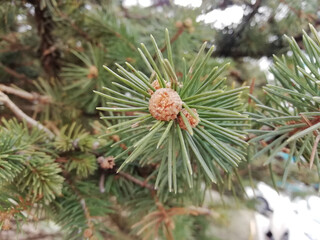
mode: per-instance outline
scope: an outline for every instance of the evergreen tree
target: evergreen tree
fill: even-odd
[[[213,239],[205,233],[209,219],[215,218],[214,209],[203,206],[206,192],[214,189],[222,195],[232,195],[236,198],[244,199],[244,185],[251,184],[265,176],[277,187],[276,178],[281,177],[283,183],[291,176],[309,184],[317,182],[320,175],[319,152],[319,102],[320,38],[315,28],[318,23],[316,1],[280,1],[256,1],[252,3],[245,1],[203,1],[199,8],[193,9],[176,5],[169,1],[154,1],[150,8],[133,7],[127,8],[119,1],[88,1],[28,0],[24,1],[3,1],[0,6],[0,91],[0,229],[4,232],[25,222],[50,219],[62,228],[61,238],[83,239]],[[236,5],[245,8],[242,22],[218,30],[196,19],[199,15]],[[274,82],[265,86],[262,94],[258,88],[266,80],[248,58],[270,57],[275,53],[274,64],[270,71],[274,77]],[[276,153],[286,151],[290,155],[286,163],[276,159]],[[280,7],[289,10],[279,16]],[[308,22],[315,25],[306,28]]]

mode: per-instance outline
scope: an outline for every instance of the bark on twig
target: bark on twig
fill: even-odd
[[[135,183],[140,186],[148,189],[152,191],[155,191],[154,186],[151,186],[153,185],[147,183],[147,182],[142,181],[134,177],[127,173],[123,172],[120,172],[117,174]]]
[[[38,101],[42,103],[50,103],[51,101],[50,97],[46,96],[42,96],[37,93],[30,93],[23,90],[0,84],[0,91],[1,91],[5,93],[14,95],[32,102],[34,102]]]
[[[54,134],[47,128],[37,121],[33,119],[26,114],[13,102],[10,99],[7,95],[0,91],[0,101],[4,103],[4,105],[10,109],[15,115],[18,119],[23,120],[25,120],[29,127],[30,126],[37,127],[37,128],[46,132],[50,138],[54,138]]]
[[[0,67],[7,73],[12,76],[18,79],[26,81],[30,83],[32,83],[32,80],[27,77],[26,75],[19,73],[12,69],[6,66],[1,63],[0,62]]]

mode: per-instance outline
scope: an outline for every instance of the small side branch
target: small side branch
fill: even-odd
[[[36,102],[38,101],[42,103],[47,103],[51,102],[51,101],[50,97],[46,96],[42,96],[37,93],[30,93],[23,90],[0,84],[0,91],[1,91],[5,93],[14,95],[32,102]]]
[[[154,191],[154,186],[151,185],[146,182],[140,180],[134,177],[127,173],[123,172],[120,172],[117,174],[133,182],[138,185],[140,185],[140,186],[148,189],[152,191]]]
[[[81,198],[80,203],[84,212],[85,216],[87,220],[88,227],[93,230],[93,224],[91,218],[90,212],[86,204],[86,202],[84,198]]]
[[[19,73],[12,69],[4,65],[0,62],[0,66],[5,72],[14,77],[18,79],[26,81],[30,83],[32,83],[32,80],[27,77],[26,75]]]
[[[50,138],[54,138],[54,134],[47,128],[37,121],[33,119],[26,114],[13,102],[10,99],[7,95],[0,91],[0,101],[4,103],[4,105],[10,109],[15,115],[18,119],[23,120],[25,120],[29,126],[33,126],[38,128],[39,129],[44,131],[48,134]]]

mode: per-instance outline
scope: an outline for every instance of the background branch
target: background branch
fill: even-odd
[[[52,101],[50,97],[48,96],[43,96],[36,93],[35,92],[31,93],[28,92],[23,90],[0,84],[0,91],[5,92],[5,93],[14,95],[32,102],[38,101],[42,103],[49,103]]]
[[[0,91],[0,101],[2,101],[6,107],[7,107],[14,113],[17,118],[21,120],[25,120],[27,122],[28,126],[37,127],[37,128],[46,132],[50,138],[54,138],[54,134],[47,128],[37,121],[33,119],[26,114],[13,102],[10,99],[7,95]]]
[[[21,80],[27,81],[28,83],[32,83],[32,80],[27,77],[26,75],[19,73],[12,69],[4,65],[0,62],[0,66],[5,72],[14,77]]]
[[[152,191],[155,191],[154,186],[149,184],[146,182],[140,180],[134,177],[127,173],[121,171],[117,174],[141,186],[142,187],[146,188]]]

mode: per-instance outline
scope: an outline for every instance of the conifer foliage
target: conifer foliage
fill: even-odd
[[[249,141],[253,144],[262,140],[265,147],[256,152],[252,159],[257,158],[263,154],[270,153],[268,158],[265,164],[271,165],[274,160],[275,155],[284,148],[287,148],[290,154],[285,166],[285,172],[282,180],[287,178],[292,159],[298,163],[312,168],[314,162],[320,178],[319,147],[319,135],[318,130],[320,125],[319,110],[319,76],[320,64],[319,60],[320,48],[320,39],[318,34],[314,27],[310,24],[310,28],[314,36],[315,41],[303,31],[303,41],[305,52],[301,50],[296,41],[292,38],[287,37],[293,56],[292,62],[290,64],[285,57],[280,58],[274,56],[275,65],[271,70],[275,78],[275,83],[267,85],[264,89],[266,94],[266,104],[253,97],[257,111],[251,115],[254,121],[264,128],[257,130],[248,130],[258,136]]]
[[[59,235],[64,239],[214,239],[207,235],[206,227],[218,216],[219,207],[208,204],[207,193],[213,191],[240,199],[244,197],[244,185],[255,184],[254,176],[265,175],[265,165],[269,166],[271,180],[277,185],[276,178],[290,179],[290,171],[296,166],[305,166],[320,176],[319,150],[320,106],[320,38],[315,27],[309,26],[312,35],[303,31],[301,40],[287,37],[286,42],[280,37],[267,46],[268,36],[282,36],[284,20],[277,22],[274,5],[277,1],[256,1],[255,5],[246,1],[243,22],[233,29],[214,30],[196,18],[211,8],[222,9],[242,1],[223,1],[219,4],[204,0],[200,9],[183,8],[166,1],[155,1],[154,5],[140,12],[138,7],[127,8],[118,1],[68,1],[44,0],[11,1],[7,0],[0,5],[0,37],[0,231],[19,233],[22,223],[51,220],[61,228]],[[289,44],[291,56],[281,57],[275,51],[274,64],[270,70],[275,80],[263,87],[264,95],[247,82],[254,74],[243,77],[235,67],[242,56],[256,57],[265,49],[268,57],[272,49],[286,51]],[[267,25],[260,26],[261,22],[252,20],[262,5],[272,10]],[[314,2],[310,1],[302,23],[313,20]],[[276,157],[280,151],[288,152],[288,161],[282,161]],[[299,17],[291,11],[289,21],[294,21]],[[297,34],[297,26],[292,24],[292,34]],[[252,64],[246,58],[241,65]],[[315,183],[314,179],[303,179],[308,183]],[[260,41],[251,41],[250,34]],[[294,0],[290,9],[299,4]],[[232,84],[232,76],[239,80]],[[279,164],[283,165],[281,169],[274,170]],[[268,26],[273,32],[266,33]],[[222,57],[236,57],[227,60]],[[301,167],[299,174],[306,169]]]
[[[157,45],[155,39],[151,36],[157,58],[155,62],[144,44],[141,44],[140,54],[150,72],[149,76],[137,70],[131,64],[126,63],[129,71],[117,64],[119,75],[107,67],[105,67],[108,71],[122,82],[130,91],[130,96],[114,91],[108,88],[103,88],[107,93],[95,92],[108,100],[107,107],[99,107],[98,110],[113,112],[133,113],[126,120],[126,116],[116,114],[111,116],[104,116],[103,119],[116,119],[118,115],[122,121],[108,128],[110,132],[107,136],[117,133],[122,140],[113,145],[125,142],[128,147],[127,152],[132,151],[127,158],[124,152],[114,158],[119,161],[121,157],[126,157],[117,171],[119,171],[138,158],[141,165],[159,165],[155,187],[161,191],[163,187],[167,185],[170,193],[173,189],[176,194],[178,190],[177,178],[183,178],[191,189],[193,185],[193,178],[205,177],[216,184],[221,179],[220,169],[230,173],[236,168],[241,161],[245,161],[245,151],[247,143],[243,140],[245,135],[233,126],[246,126],[242,123],[248,119],[238,111],[243,109],[240,96],[244,88],[226,90],[224,79],[218,77],[228,64],[220,68],[215,67],[200,81],[207,62],[214,49],[213,45],[202,58],[202,55],[208,43],[204,43],[189,69],[183,74],[184,78],[178,79],[175,72],[168,30],[166,30],[166,40],[167,58],[164,57]],[[193,174],[196,165],[198,170]],[[135,133],[128,136],[128,132]]]

